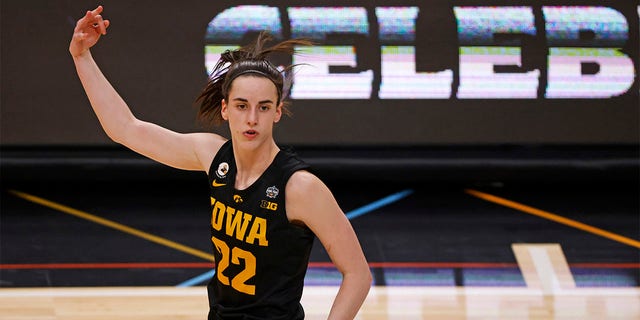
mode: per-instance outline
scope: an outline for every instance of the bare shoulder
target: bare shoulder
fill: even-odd
[[[293,174],[290,178],[286,186],[286,199],[287,215],[290,221],[301,221],[311,227],[313,220],[334,213],[342,213],[332,193],[322,180],[313,174],[305,170],[301,170]]]
[[[301,170],[295,172],[289,179],[286,186],[286,194],[295,197],[303,197],[307,196],[311,192],[315,192],[324,189],[327,191],[329,191],[323,182],[316,176],[310,172],[305,170]]]
[[[194,142],[194,149],[199,160],[204,170],[208,172],[209,167],[215,156],[224,143],[228,140],[227,139],[219,135],[212,133],[208,133],[203,132],[199,133],[195,133],[191,134]]]

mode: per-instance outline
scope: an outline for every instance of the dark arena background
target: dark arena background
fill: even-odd
[[[75,22],[88,10],[102,4],[111,25],[91,54],[137,117],[182,133],[209,130],[197,122],[195,101],[221,52],[249,43],[261,30],[269,30],[276,39],[309,38],[317,45],[300,49],[300,56],[274,56],[274,64],[298,64],[290,92],[293,115],[277,124],[274,137],[281,147],[296,151],[331,189],[357,233],[374,277],[374,286],[361,311],[361,319],[483,318],[572,319],[636,319],[640,314],[640,143],[639,60],[640,4],[636,1],[244,1],[185,0],[87,1],[3,0],[0,4],[0,143],[0,319],[78,319],[205,318],[206,304],[204,285],[212,275],[208,188],[205,173],[181,171],[152,162],[110,141],[99,125],[77,77],[68,49]],[[316,242],[307,274],[303,303],[311,320],[326,317],[341,277],[321,245]],[[225,126],[211,130],[229,137]],[[97,303],[91,312],[80,303]]]

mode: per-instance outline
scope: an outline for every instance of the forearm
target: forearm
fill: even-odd
[[[328,319],[331,320],[354,319],[361,307],[369,291],[371,284],[371,275],[368,271],[349,274],[344,274],[343,280],[340,287],[333,304]]]
[[[89,50],[81,55],[72,57],[80,80],[92,107],[100,122],[104,130],[110,138],[117,142],[121,142],[125,134],[126,126],[136,119],[124,101],[105,77],[92,57]]]

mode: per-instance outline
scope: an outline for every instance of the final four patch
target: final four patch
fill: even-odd
[[[267,188],[266,192],[266,196],[270,198],[274,199],[278,196],[279,192],[279,189],[276,187],[274,186],[270,186],[272,187]]]

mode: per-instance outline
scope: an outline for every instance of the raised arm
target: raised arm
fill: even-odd
[[[372,278],[369,267],[353,228],[330,191],[322,181],[312,174],[306,171],[297,171],[290,179],[286,187],[286,202],[288,219],[302,221],[314,232],[325,248],[331,259],[343,276],[340,288],[332,306],[328,319],[352,319],[356,316],[370,289]]]
[[[220,136],[209,133],[199,133],[183,134],[172,131],[151,123],[139,120],[135,117],[126,103],[120,96],[102,73],[92,56],[90,50],[107,31],[111,21],[102,19],[103,6],[98,6],[95,10],[89,11],[77,22],[69,48],[72,57],[79,77],[93,109],[107,135],[113,140],[147,157],[170,166],[181,169],[206,171],[215,154],[225,139]]]

